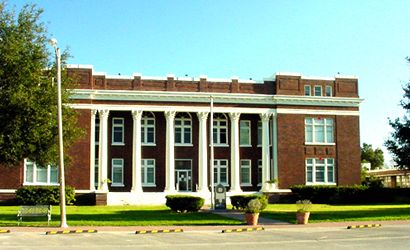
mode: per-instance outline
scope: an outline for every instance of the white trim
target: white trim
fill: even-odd
[[[320,110],[300,109],[294,109],[282,108],[278,108],[277,111],[278,114],[296,114],[315,115],[334,115],[353,116],[359,116],[360,112],[359,111],[341,110]]]
[[[111,178],[112,184],[111,182],[111,187],[124,187],[124,159],[122,158],[112,158],[111,163]],[[114,168],[120,168],[121,170],[121,182],[114,182]],[[115,159],[116,160],[120,160],[121,161],[121,165],[119,164],[114,164]]]
[[[156,159],[152,158],[144,158],[142,159],[141,160],[141,171],[144,169],[144,177],[141,172],[141,180],[140,181],[142,185],[142,187],[156,187]],[[147,169],[149,168],[153,168],[153,183],[147,182],[148,177],[148,173]],[[148,166],[147,161],[151,160],[153,161],[153,165],[149,165]]]

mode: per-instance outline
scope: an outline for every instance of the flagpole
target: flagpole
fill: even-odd
[[[211,209],[215,209],[214,204],[214,166],[213,168],[214,162],[214,153],[213,134],[213,98],[211,94],[210,99],[210,130],[209,128],[210,134],[210,169],[209,174],[210,172],[210,177],[211,197]]]

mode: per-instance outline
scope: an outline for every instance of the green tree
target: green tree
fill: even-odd
[[[383,151],[379,148],[373,149],[371,144],[369,144],[363,143],[363,145],[361,149],[361,159],[362,163],[370,163],[371,165],[371,169],[378,169],[383,167],[384,161],[384,156]]]
[[[390,120],[388,121],[394,130],[391,134],[389,139],[385,143],[387,148],[393,155],[393,159],[397,165],[401,169],[410,169],[410,82],[403,87],[404,93],[404,98],[401,102],[401,106],[405,109],[406,113],[402,119],[396,118],[394,121]],[[406,57],[407,61],[410,62],[410,57]]]
[[[57,87],[52,80],[55,75],[54,53],[48,44],[49,38],[45,25],[40,19],[42,10],[33,5],[25,5],[17,14],[15,10],[7,10],[5,2],[0,1],[0,164],[12,166],[18,164],[23,158],[28,158],[40,164],[57,163],[58,151],[57,94]],[[77,139],[81,132],[76,126],[76,112],[65,105],[63,109],[64,137],[65,148],[67,148]],[[63,73],[63,103],[67,103],[69,96],[67,89],[70,79]],[[67,59],[67,53],[63,54]]]

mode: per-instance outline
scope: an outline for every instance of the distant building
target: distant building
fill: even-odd
[[[228,79],[216,79],[205,76],[195,77],[177,77],[170,75],[163,77],[152,77],[135,74],[131,77],[121,76],[109,76],[104,73],[94,72],[92,66],[72,65],[67,71],[79,81],[73,92],[71,107],[79,112],[79,125],[85,129],[86,136],[73,147],[70,153],[73,157],[72,165],[66,169],[66,183],[76,188],[76,193],[99,204],[164,204],[166,194],[190,194],[205,197],[209,203],[211,178],[216,183],[227,186],[228,195],[259,192],[286,192],[290,186],[298,184],[315,185],[352,185],[360,183],[359,106],[362,100],[358,97],[358,80],[354,77],[307,77],[299,74],[279,73],[274,77],[262,81],[242,80],[235,77]],[[58,173],[55,167],[42,167],[26,159],[17,169],[1,168],[0,199],[10,199],[17,188],[23,185],[58,185]],[[212,118],[214,161],[210,162],[211,153],[210,132]],[[266,182],[272,179],[279,179],[279,186],[271,186]],[[209,170],[213,162],[212,176]],[[213,108],[211,112],[211,97],[213,101]]]
[[[383,180],[383,185],[386,187],[393,187],[391,188],[400,187],[410,187],[410,171],[394,169],[383,169],[379,170],[374,170],[368,171],[369,175],[377,177]]]

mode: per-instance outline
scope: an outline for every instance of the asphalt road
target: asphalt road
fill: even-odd
[[[350,229],[339,227],[309,227],[287,228],[270,228],[263,231],[254,232],[224,233],[220,231],[190,231],[179,233],[137,234],[129,231],[101,232],[95,233],[48,235],[37,232],[14,232],[0,235],[0,249],[192,249],[266,249],[392,249],[410,249],[410,225],[388,225],[378,228]]]

